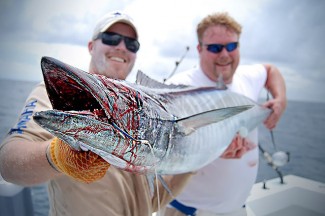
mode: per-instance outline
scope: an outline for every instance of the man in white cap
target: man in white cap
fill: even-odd
[[[32,91],[27,99],[25,109],[29,109],[30,118],[24,118],[23,127],[22,122],[18,122],[13,128],[0,146],[0,173],[6,181],[21,185],[33,185],[48,182],[50,209],[49,215],[74,215],[78,216],[85,215],[127,215],[138,216],[150,215],[157,210],[158,203],[156,194],[151,198],[146,177],[119,170],[110,165],[103,159],[90,151],[75,152],[67,144],[61,141],[37,125],[31,117],[33,113],[52,108],[43,82]],[[106,14],[96,25],[91,41],[87,44],[91,58],[89,69],[90,73],[99,74],[118,79],[125,79],[131,71],[135,62],[136,54],[139,49],[138,34],[135,24],[128,15],[118,12]],[[182,187],[192,174],[185,174],[165,179],[173,194],[177,195]],[[160,206],[166,205],[172,198],[160,184]],[[77,161],[81,158],[87,158],[87,163],[80,166]],[[25,115],[23,111],[21,116]]]

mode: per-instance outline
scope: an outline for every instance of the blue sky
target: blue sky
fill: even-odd
[[[291,100],[325,102],[325,64],[323,50],[325,46],[325,14],[323,10],[325,6],[325,0],[219,0],[166,0],[162,1],[142,0],[78,0],[73,1],[57,0],[2,0],[0,4],[0,62],[1,68],[0,79],[14,79],[38,81],[42,80],[40,65],[41,56],[50,56],[87,71],[90,57],[86,46],[96,21],[108,11],[119,10],[129,13],[138,25],[141,46],[134,69],[128,80],[133,81],[137,71],[141,70],[150,76],[158,80],[163,80],[174,70],[175,64],[186,51],[186,47],[190,48],[181,64],[177,69],[176,73],[194,66],[198,63],[195,28],[200,19],[210,13],[221,11],[227,11],[244,26],[241,41],[241,64],[262,63],[272,63],[278,67],[286,80],[288,97]]]

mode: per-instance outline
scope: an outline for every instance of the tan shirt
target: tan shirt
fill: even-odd
[[[90,215],[99,216],[105,215],[114,216],[142,216],[149,215],[158,210],[158,199],[156,190],[153,198],[151,198],[146,176],[122,171],[111,166],[104,177],[100,180],[90,184],[80,183],[65,175],[54,179],[50,180],[48,185],[50,208],[50,216],[60,216],[64,215],[75,216],[86,216]],[[35,112],[52,109],[49,99],[46,92],[45,85],[41,82],[32,92],[29,96],[17,124],[12,128],[11,133],[7,136],[2,145],[10,144],[10,142],[16,139],[22,139],[34,141],[45,141],[54,138],[51,134],[39,126],[33,121],[32,116]],[[164,177],[174,196],[178,194],[191,176],[193,174],[182,174],[173,176]],[[173,199],[159,182],[160,207],[163,207]]]

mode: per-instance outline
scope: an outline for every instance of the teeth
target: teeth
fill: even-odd
[[[123,59],[118,57],[114,57],[114,56],[110,58],[112,60],[124,63],[126,61]]]
[[[222,66],[226,66],[230,64],[228,63],[217,63],[217,65]]]

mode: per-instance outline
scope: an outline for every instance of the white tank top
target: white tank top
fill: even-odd
[[[215,161],[199,170],[192,178],[181,193],[176,198],[176,200],[187,206],[193,207],[202,210],[218,213],[228,213],[240,209],[244,204],[255,181],[258,168],[258,147],[244,154],[242,158],[238,159],[216,159]],[[232,91],[244,95],[257,102],[259,95],[265,84],[267,75],[266,68],[260,64],[259,65],[239,66],[234,75],[232,83],[226,86]],[[211,81],[198,67],[184,72],[177,74],[166,82],[169,83],[190,85],[195,86],[216,86],[215,82]],[[248,137],[253,143],[257,144],[257,137],[258,139],[257,128],[250,133]]]

